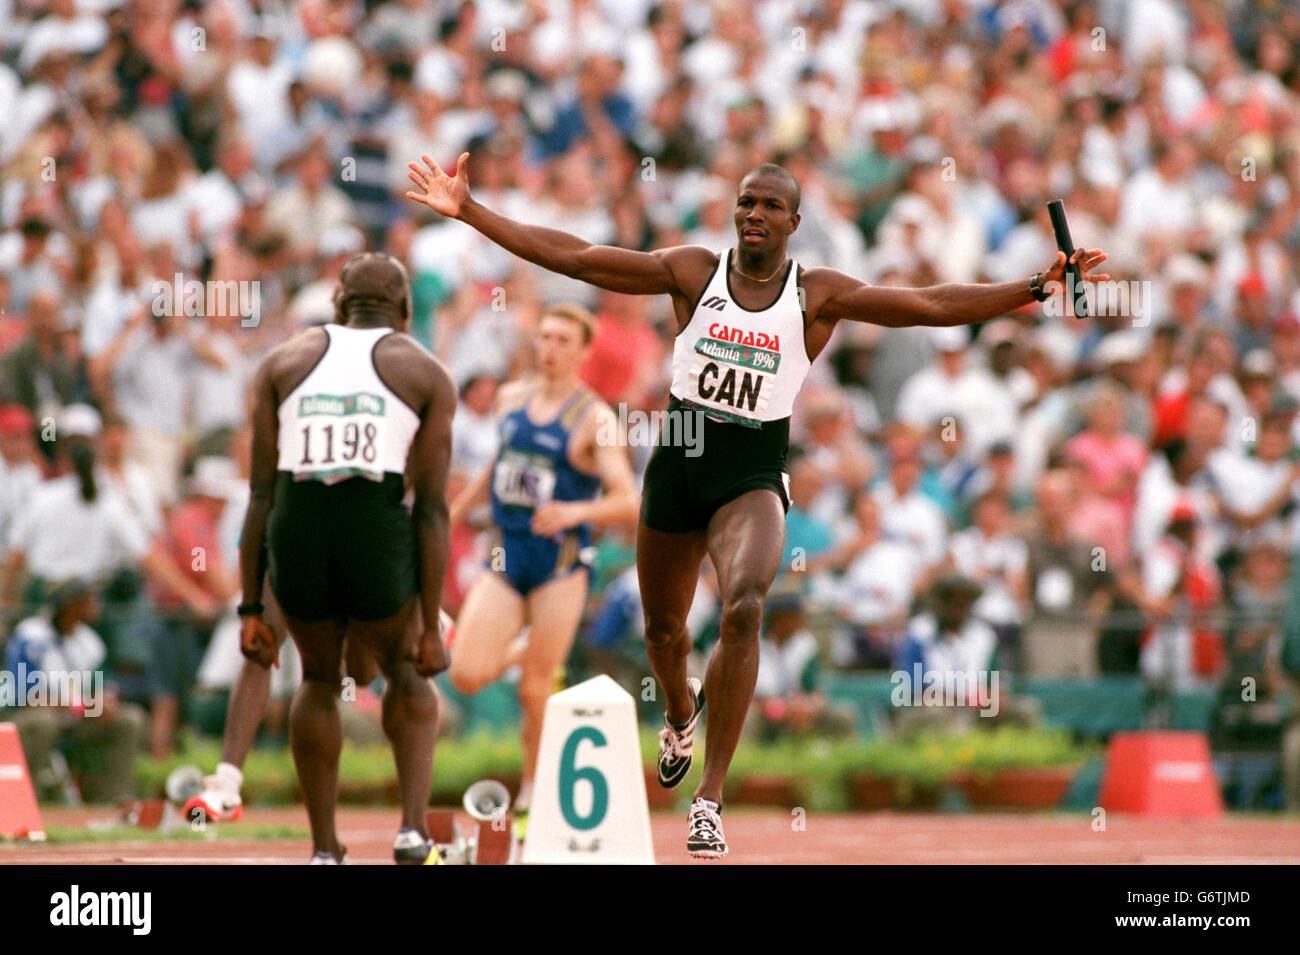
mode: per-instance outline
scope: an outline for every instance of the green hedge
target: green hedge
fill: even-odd
[[[500,735],[477,733],[462,739],[440,741],[437,746],[431,799],[436,803],[459,804],[467,787],[482,778],[517,778],[523,760],[518,734]],[[340,759],[340,802],[351,804],[388,804],[396,800],[396,771],[389,745],[360,746],[345,742]],[[244,800],[257,804],[287,804],[300,800],[299,783],[289,749],[253,749],[244,764]],[[144,755],[137,760],[138,790],[145,797],[161,796],[169,772],[183,765],[196,765],[210,773],[220,759],[220,743],[212,739],[188,744],[162,762]]]
[[[741,742],[727,779],[730,787],[748,778],[782,778],[790,781],[805,808],[823,811],[845,809],[847,781],[857,773],[904,780],[919,786],[938,785],[964,771],[989,772],[1011,767],[1079,765],[1101,752],[1098,746],[1075,744],[1066,731],[1003,727],[958,735],[922,734],[907,740],[867,740],[804,737],[763,744]],[[464,738],[439,741],[431,797],[434,804],[459,805],[465,790],[479,779],[495,778],[510,782],[518,779],[523,756],[517,735],[480,732]],[[340,762],[340,801],[349,804],[393,804],[397,798],[395,767],[388,746],[359,746],[345,743]],[[255,804],[285,804],[299,800],[298,781],[289,750],[253,750],[245,765],[244,799]],[[194,764],[210,771],[220,757],[217,741],[193,743],[164,762],[142,757],[138,763],[140,792],[146,796],[161,795],[167,775],[179,765]],[[649,730],[641,735],[642,764],[652,768],[657,751],[657,736]],[[697,758],[690,780],[680,791],[688,795],[703,763]]]

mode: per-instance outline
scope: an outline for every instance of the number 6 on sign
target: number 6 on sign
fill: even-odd
[[[654,863],[634,700],[608,676],[600,676],[554,695],[548,700],[542,730],[534,792],[523,856],[524,863]]]
[[[582,742],[589,741],[596,747],[606,747],[606,738],[600,730],[592,726],[585,726],[572,731],[565,742],[560,762],[559,777],[559,804],[565,822],[573,828],[582,831],[594,829],[603,821],[608,811],[609,793],[606,777],[594,767],[577,768],[576,763],[578,748]],[[580,814],[576,808],[575,791],[578,783],[584,781],[589,784],[591,792],[590,810],[586,815]]]

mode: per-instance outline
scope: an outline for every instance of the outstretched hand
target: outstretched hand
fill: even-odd
[[[1108,273],[1093,274],[1091,270],[1098,266],[1109,257],[1100,249],[1085,250],[1079,247],[1069,258],[1069,262],[1078,264],[1080,271],[1080,279],[1085,282],[1107,281],[1110,277]],[[1058,251],[1056,262],[1043,273],[1043,288],[1050,294],[1055,294],[1059,291],[1065,291],[1065,275],[1067,260],[1065,253]]]
[[[405,197],[426,205],[434,211],[448,218],[457,218],[463,205],[469,198],[469,188],[467,166],[469,154],[465,151],[457,160],[455,176],[448,176],[429,155],[422,155],[423,166],[414,162],[408,164],[408,176],[417,188],[405,193]]]

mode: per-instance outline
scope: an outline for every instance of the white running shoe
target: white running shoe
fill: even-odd
[[[722,829],[720,815],[721,805],[705,798],[696,798],[692,803],[688,816],[687,850],[690,857],[704,859],[718,859],[727,854],[728,849]]]
[[[184,808],[185,819],[193,822],[201,819],[206,822],[235,822],[242,816],[242,800],[238,791],[231,791],[218,776],[207,776],[204,781],[202,792],[186,801]]]

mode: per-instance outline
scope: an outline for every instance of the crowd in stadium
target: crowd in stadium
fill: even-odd
[[[1297,486],[1300,391],[1300,10],[1284,0],[756,0],[750,3],[667,0],[303,0],[0,0],[0,595],[11,662],[80,627],[69,667],[109,670],[138,741],[160,755],[174,746],[206,647],[233,634],[238,536],[247,495],[246,393],[260,355],[307,325],[333,320],[332,292],[344,261],[366,248],[390,251],[411,269],[415,334],[448,364],[459,386],[453,492],[493,459],[495,388],[528,369],[530,333],[544,304],[580,302],[598,317],[585,380],[618,410],[663,408],[675,325],[668,299],[609,294],[519,262],[466,227],[404,199],[407,163],[425,153],[446,166],[467,150],[473,194],[504,214],[630,248],[735,245],[732,204],[739,177],[761,161],[782,163],[803,187],[791,257],[889,286],[1029,279],[1057,250],[1044,203],[1063,197],[1076,242],[1108,251],[1110,314],[1075,320],[1055,299],[975,328],[902,329],[843,324],[805,385],[793,421],[786,571],[772,596],[781,622],[765,640],[759,698],[805,699],[814,667],[889,669],[906,660],[1062,679],[1135,672],[1164,692],[1223,689],[1225,701],[1281,699],[1300,617]],[[628,530],[604,535],[583,644],[601,652],[634,651],[641,626]],[[446,604],[453,612],[483,560],[483,535],[456,527]],[[703,584],[691,620],[705,634],[713,607]],[[936,623],[933,597],[960,606]],[[639,469],[651,448],[629,449]]]

